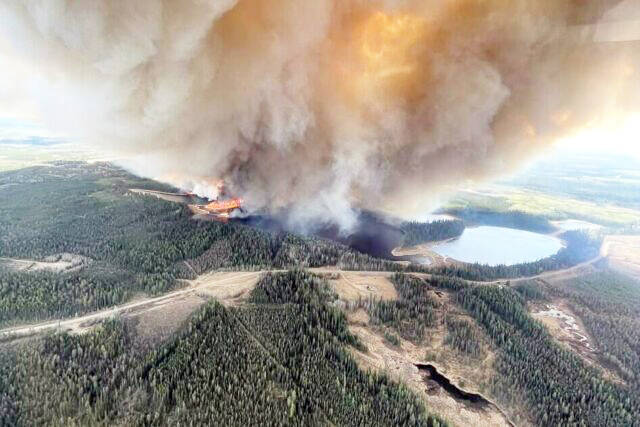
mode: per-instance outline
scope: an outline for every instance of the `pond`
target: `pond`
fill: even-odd
[[[562,241],[555,237],[521,230],[491,226],[481,226],[472,228],[467,228],[459,238],[434,245],[431,249],[440,255],[464,262],[486,264],[493,266],[502,264],[509,265],[535,261],[556,254],[563,246]]]

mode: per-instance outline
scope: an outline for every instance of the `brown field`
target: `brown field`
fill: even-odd
[[[84,256],[69,254],[60,254],[47,257],[43,261],[19,259],[7,258],[0,258],[0,265],[14,271],[49,271],[56,272],[71,271],[80,268],[92,261]]]
[[[185,295],[178,299],[174,300],[169,304],[159,305],[136,313],[132,313],[127,316],[127,321],[134,327],[136,345],[146,349],[155,347],[173,335],[191,315],[196,310],[207,300],[197,295]]]
[[[610,235],[605,238],[602,250],[602,255],[607,257],[609,261],[609,265],[614,269],[618,271],[636,278],[640,278],[640,236]]]
[[[157,198],[176,203],[180,203],[185,204],[193,202],[190,196],[177,193],[170,193],[158,191],[151,190],[137,189],[130,189],[129,191],[136,194],[148,195],[157,197]]]
[[[582,322],[570,309],[564,302],[559,300],[552,303],[530,308],[532,317],[542,322],[556,340],[573,350],[589,361],[592,361],[597,350],[595,347],[593,338],[589,336]]]
[[[197,294],[203,296],[215,298],[225,305],[234,305],[246,298],[257,283],[262,273],[260,272],[215,272],[202,275],[193,281],[191,281],[192,286],[197,288]]]
[[[395,288],[386,276],[378,275],[372,275],[356,272],[340,272],[338,278],[329,281],[342,300],[347,301],[355,301],[360,298],[365,299],[372,297],[376,299],[389,300],[393,300],[397,299],[397,294]]]
[[[455,261],[453,260],[442,256],[431,249],[432,246],[439,242],[434,242],[427,244],[422,244],[410,247],[399,247],[392,250],[392,255],[397,257],[406,256],[425,259],[429,265],[434,266],[442,265]]]

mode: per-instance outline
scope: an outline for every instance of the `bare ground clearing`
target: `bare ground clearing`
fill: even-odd
[[[409,247],[400,247],[394,248],[391,252],[393,256],[400,257],[407,256],[426,259],[429,266],[441,266],[457,262],[449,258],[441,255],[431,249],[433,245],[440,242],[432,242],[427,244],[422,244]]]
[[[583,359],[586,363],[599,369],[602,373],[604,377],[611,381],[619,383],[625,383],[613,370],[607,368],[605,363],[601,360],[599,351],[595,340],[589,333],[580,318],[571,309],[568,303],[565,300],[557,299],[548,304],[533,304],[528,307],[530,314],[536,319],[543,323],[553,338],[563,346],[574,352]]]
[[[197,295],[187,294],[169,304],[158,305],[138,312],[130,313],[127,320],[134,327],[136,344],[138,346],[145,349],[153,348],[173,335],[189,317],[193,312],[206,302],[206,299]]]
[[[355,301],[359,299],[365,299],[372,298],[384,300],[393,300],[397,299],[397,294],[395,288],[388,278],[383,276],[369,276],[352,272],[340,272],[338,279],[329,281],[342,300],[349,301]]]
[[[226,305],[232,305],[236,304],[248,296],[252,289],[254,288],[263,272],[214,272],[202,275],[191,282],[193,287],[197,288],[199,295],[216,298]]]
[[[582,322],[569,308],[564,301],[559,300],[549,304],[530,308],[532,317],[542,322],[556,339],[589,360],[593,359],[596,350],[593,339],[589,336]]]
[[[47,257],[43,261],[9,258],[0,258],[0,265],[14,271],[48,271],[57,272],[72,271],[83,267],[91,262],[91,259],[79,255],[64,253]]]
[[[139,189],[130,189],[129,191],[133,193],[138,194],[154,196],[160,199],[176,203],[180,203],[184,204],[191,203],[191,198],[187,195],[176,193],[171,193],[159,191]]]

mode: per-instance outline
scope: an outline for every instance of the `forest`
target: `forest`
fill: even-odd
[[[458,237],[463,233],[465,227],[463,222],[459,220],[438,220],[431,222],[404,222],[401,227],[403,234],[403,246],[413,246],[425,243],[445,240]]]
[[[329,240],[265,231],[238,224],[191,220],[191,214],[185,206],[163,201],[151,196],[134,195],[128,191],[131,187],[172,190],[156,182],[139,178],[109,164],[99,163],[66,162],[47,167],[34,167],[0,174],[0,196],[12,202],[0,204],[0,257],[41,260],[48,256],[67,253],[83,256],[91,261],[85,268],[56,273],[43,271],[25,273],[0,267],[0,324],[49,319],[84,313],[127,301],[136,293],[159,294],[181,285],[180,279],[193,279],[198,274],[215,269],[273,269],[335,265],[346,270],[425,271],[475,280],[489,280],[537,274],[543,271],[571,266],[596,254],[599,242],[578,232],[567,232],[562,236],[569,244],[555,256],[531,263],[512,266],[454,265],[430,269],[416,265],[406,267],[394,262],[371,257]],[[460,221],[441,221],[429,225],[409,223],[406,233],[408,239],[440,238],[461,231]]]
[[[12,203],[0,203],[0,257],[39,260],[51,255],[70,253],[87,257],[91,262],[84,269],[64,272],[17,272],[0,266],[0,323],[39,320],[88,312],[126,301],[136,293],[159,294],[179,286],[179,279],[194,279],[196,274],[215,269],[255,270],[338,265],[344,269],[366,269],[371,270],[400,269],[399,265],[356,252],[347,247],[327,240],[284,233],[272,233],[233,223],[226,224],[208,221],[194,221],[186,206],[163,201],[151,196],[134,195],[128,191],[131,187],[167,190],[164,185],[136,177],[112,165],[100,163],[65,162],[54,166],[29,168],[0,174],[0,197]]]
[[[424,286],[423,282],[410,276],[397,274],[393,278],[393,283],[398,295],[398,300],[386,301],[371,299],[359,299],[352,308],[360,307],[366,309],[370,317],[370,321],[373,325],[386,326],[395,329],[402,338],[418,343],[424,339],[425,331],[434,325],[436,318],[435,310],[441,305],[428,293],[429,288]]]
[[[479,208],[466,207],[465,209],[458,208],[446,210],[444,213],[461,219],[466,225],[483,225],[496,226],[519,229],[542,233],[549,233],[555,230],[554,226],[544,217],[534,215],[519,211],[502,211]]]
[[[640,425],[637,415],[640,410],[640,398],[635,384],[631,387],[606,380],[596,368],[588,365],[571,351],[557,344],[543,325],[532,318],[526,310],[526,299],[543,298],[544,292],[529,284],[519,285],[516,289],[496,286],[472,286],[457,282],[451,278],[432,277],[427,279],[420,279],[398,272],[392,279],[396,286],[410,283],[423,288],[438,288],[454,293],[455,301],[474,318],[478,325],[484,329],[498,353],[495,365],[497,372],[492,384],[492,392],[503,403],[518,405],[522,398],[533,421],[539,425]],[[481,351],[481,336],[474,330],[475,326],[465,320],[446,318],[447,334],[444,341],[461,352],[473,355]],[[629,343],[639,343],[635,338],[638,328],[621,332],[609,339],[613,348],[623,349],[625,340]],[[638,366],[633,363],[628,365],[631,372],[638,372]],[[633,353],[627,360],[636,360],[637,354]],[[413,313],[413,319],[419,319],[422,315]],[[624,326],[623,321],[616,326]]]
[[[132,343],[137,337],[123,320],[110,320],[86,335],[57,334],[36,339],[27,345],[13,344],[0,351],[0,425],[60,424],[197,425],[207,424],[242,425],[379,425],[438,426],[446,424],[441,419],[430,414],[419,399],[404,386],[394,382],[384,375],[361,371],[345,347],[352,345],[362,348],[355,337],[348,332],[344,315],[330,304],[335,298],[324,280],[302,271],[265,275],[250,297],[250,305],[228,309],[215,302],[208,303],[187,322],[176,336],[145,354],[139,354]]]
[[[349,351],[368,351],[350,331],[336,296],[325,280],[301,269],[333,264],[342,269],[394,271],[391,280],[399,296],[396,301],[358,300],[390,345],[400,345],[400,337],[419,344],[426,338],[442,303],[431,296],[430,289],[446,291],[470,317],[444,316],[447,346],[465,355],[480,357],[488,339],[497,352],[491,393],[502,402],[524,402],[533,423],[541,425],[639,425],[640,401],[640,284],[609,271],[568,280],[563,286],[542,285],[532,281],[510,286],[477,285],[471,282],[535,275],[548,270],[566,268],[598,257],[601,241],[584,232],[568,231],[560,236],[568,245],[552,258],[513,266],[455,265],[431,268],[372,258],[329,240],[255,229],[240,224],[194,221],[185,206],[129,193],[131,187],[175,191],[110,165],[67,162],[48,167],[37,167],[0,174],[0,197],[12,203],[0,203],[0,258],[43,260],[49,256],[67,253],[85,257],[87,262],[64,271],[20,271],[0,266],[0,325],[77,315],[127,301],[140,293],[159,294],[183,285],[200,274],[216,269],[253,270],[288,269],[285,273],[265,273],[245,304],[228,308],[211,301],[193,315],[175,335],[154,348],[137,345],[137,333],[129,320],[112,319],[83,335],[56,334],[0,343],[0,425],[113,425],[200,425],[206,423],[234,425],[444,425],[412,392],[383,374],[361,371]],[[599,370],[555,342],[544,327],[527,314],[526,301],[551,299],[565,299],[597,342],[601,363],[621,380],[617,383],[604,378]],[[404,233],[408,243],[434,240],[463,231],[461,221],[446,221],[430,226],[410,223]],[[525,215],[512,214],[511,225],[540,231],[545,225]],[[432,272],[423,280],[404,271]]]
[[[446,316],[445,321],[447,332],[444,342],[462,353],[477,358],[483,354],[480,335],[471,321],[464,319],[459,319],[452,316]]]
[[[571,351],[556,344],[542,324],[532,319],[527,313],[523,299],[514,289],[493,287],[477,287],[461,291],[457,296],[459,303],[474,316],[500,350],[497,362],[498,377],[495,386],[498,395],[507,398],[515,393],[522,393],[537,423],[544,425],[567,425],[584,423],[592,425],[636,425],[640,422],[637,417],[640,410],[640,400],[637,394],[625,387],[605,380],[595,368],[587,365]]]
[[[603,365],[614,372],[634,390],[636,394],[640,394],[640,282],[612,271],[606,270],[574,278],[554,286],[546,286],[534,285],[537,293],[533,298],[546,300],[562,298],[567,301],[573,312],[580,317],[587,330],[597,343],[599,357]]]

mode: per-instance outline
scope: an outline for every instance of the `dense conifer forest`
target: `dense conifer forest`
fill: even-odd
[[[215,269],[255,270],[337,265],[344,269],[366,269],[371,270],[400,269],[398,265],[353,251],[345,246],[323,239],[296,236],[288,233],[272,233],[232,223],[226,224],[213,221],[194,221],[188,207],[154,198],[130,193],[129,188],[168,189],[159,183],[138,178],[108,164],[96,163],[67,162],[47,167],[36,167],[0,174],[0,196],[9,203],[0,203],[0,257],[41,260],[48,256],[64,253],[79,255],[88,259],[90,264],[80,269],[62,272],[17,272],[0,266],[0,324],[12,321],[29,321],[79,314],[124,302],[138,292],[157,294],[168,291],[181,283],[177,279],[194,279],[196,274]]]
[[[478,208],[467,207],[463,209],[448,209],[445,213],[461,219],[468,225],[487,225],[496,226],[519,229],[542,233],[549,233],[555,230],[554,226],[544,217],[534,215],[519,211],[501,211]]]
[[[405,275],[397,275],[393,283],[398,294],[398,299],[394,301],[361,300],[358,305],[366,307],[373,324],[392,327],[404,338],[418,343],[423,340],[426,329],[434,325],[436,319],[435,310],[440,305],[433,297],[428,294],[428,289],[421,280]]]
[[[459,292],[458,300],[463,307],[469,311],[484,328],[494,343],[500,350],[497,368],[499,376],[495,386],[501,396],[506,397],[517,392],[523,394],[537,423],[544,425],[565,425],[578,424],[603,425],[636,425],[640,422],[637,417],[640,410],[640,398],[626,387],[603,379],[602,375],[572,352],[557,345],[543,326],[528,315],[522,297],[509,288],[489,287],[477,287]]]
[[[137,178],[111,165],[68,162],[0,174],[0,197],[10,203],[0,203],[0,325],[72,316],[121,303],[140,293],[161,294],[211,270],[289,270],[264,274],[244,303],[227,308],[212,300],[197,311],[173,335],[154,347],[138,345],[139,333],[128,319],[111,319],[82,335],[59,333],[0,342],[0,425],[432,425],[444,425],[410,390],[383,374],[360,370],[350,352],[368,350],[349,330],[346,318],[328,282],[302,269],[330,265],[345,270],[396,271],[391,278],[398,300],[361,299],[354,304],[367,309],[371,324],[391,346],[400,346],[400,337],[420,345],[444,304],[431,291],[444,291],[468,316],[443,316],[446,347],[477,359],[489,347],[496,351],[491,392],[501,403],[520,405],[536,425],[639,425],[640,402],[640,284],[608,270],[574,278],[561,285],[534,281],[495,285],[474,282],[535,275],[548,270],[566,268],[598,257],[601,240],[588,234],[574,231],[561,234],[568,245],[552,258],[513,266],[453,265],[431,268],[372,258],[329,240],[265,231],[237,224],[193,220],[186,206],[128,192],[131,187],[176,191],[153,181]],[[555,342],[545,327],[528,315],[527,304],[541,304],[560,297],[579,316],[598,347],[598,360],[619,379],[614,382],[573,352]],[[428,225],[407,223],[405,245],[451,237],[463,230],[461,221],[443,221]],[[63,271],[20,271],[4,261],[61,259],[63,253],[79,259]],[[512,226],[546,232],[546,225],[530,216],[515,213],[508,218]],[[484,212],[471,214],[474,221],[495,221],[499,217]],[[433,274],[414,277],[408,271]]]
[[[532,298],[543,294],[527,285],[516,290],[502,286],[458,286],[448,280],[434,279],[407,279],[405,274],[397,274],[393,279],[395,284],[410,281],[422,281],[422,285],[455,291],[455,297],[460,306],[466,310],[486,332],[498,352],[496,363],[497,375],[494,379],[493,392],[504,402],[517,402],[516,397],[524,397],[528,412],[538,425],[640,425],[637,415],[640,410],[640,400],[634,388],[606,380],[597,369],[586,364],[580,357],[556,343],[542,324],[534,320],[527,312],[525,294]],[[450,339],[455,341],[455,347],[472,350],[479,345],[477,334],[465,332],[466,326],[455,325],[455,331]]]
[[[402,224],[401,229],[404,233],[403,238],[403,246],[412,246],[429,242],[440,241],[458,237],[463,233],[465,227],[463,222],[459,220],[439,220],[431,222],[406,222]]]
[[[479,357],[482,353],[481,339],[473,323],[465,319],[458,319],[452,316],[447,316],[445,320],[447,331],[444,342],[464,354],[475,357]]]
[[[602,271],[588,275],[571,279],[559,285],[542,287],[538,284],[529,284],[536,294],[529,298],[540,300],[547,300],[560,298],[567,301],[574,313],[580,317],[590,335],[595,339],[599,357],[605,367],[612,370],[638,394],[640,394],[640,282],[612,271]]]
[[[104,323],[93,332],[83,335],[56,334],[35,340],[28,345],[15,344],[4,348],[0,355],[0,425],[60,424],[65,425],[119,424],[140,425],[301,425],[320,424],[343,425],[444,425],[443,421],[429,414],[420,401],[407,389],[384,376],[360,370],[345,347],[351,345],[362,347],[347,330],[344,315],[330,304],[335,298],[324,281],[302,271],[265,275],[251,296],[249,306],[228,309],[215,302],[208,303],[186,323],[176,337],[147,353],[138,355],[132,342],[136,338],[125,322],[115,320]]]

